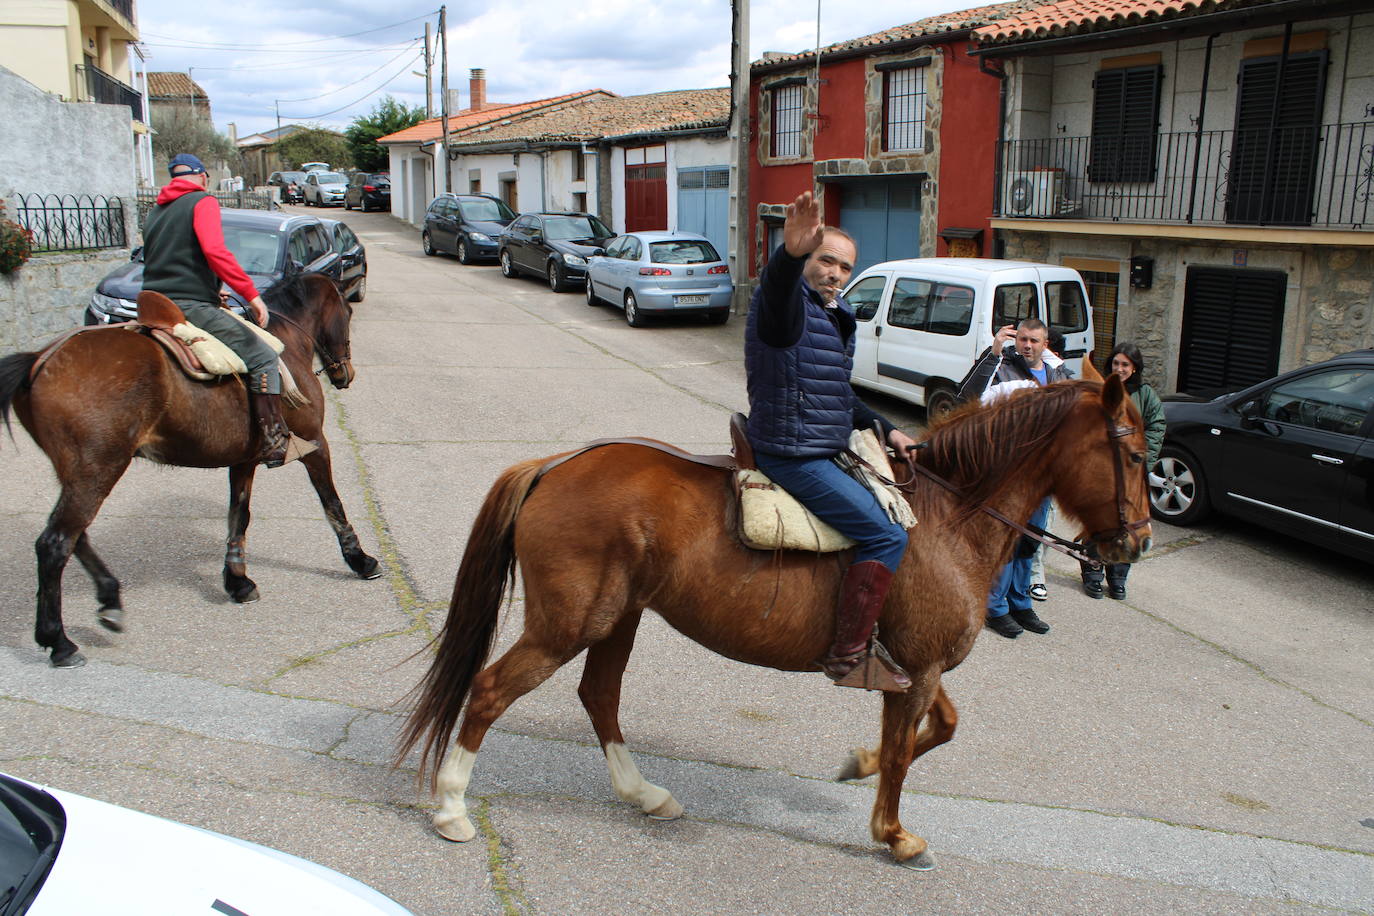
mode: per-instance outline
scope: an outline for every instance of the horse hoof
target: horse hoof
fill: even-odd
[[[856,754],[851,754],[842,766],[835,779],[842,782],[861,779],[865,776],[860,772],[860,762]]]
[[[364,580],[372,580],[378,578],[382,575],[381,567],[377,560],[369,555],[363,554],[356,561],[352,559],[348,560],[350,566],[358,577]]]
[[[74,651],[68,655],[61,658],[52,658],[50,663],[52,667],[62,669],[67,669],[80,667],[85,665],[87,660],[79,651]]]
[[[650,819],[668,821],[680,818],[685,813],[683,806],[670,796],[653,810],[644,812]]]
[[[926,850],[908,859],[899,861],[898,864],[902,867],[918,871],[928,871],[933,870],[936,866],[935,859],[928,850]]]
[[[232,600],[237,603],[250,603],[259,600],[260,596],[259,592],[254,584],[245,590],[231,593]]]
[[[119,607],[101,607],[97,613],[98,622],[106,629],[116,633],[122,633],[124,629],[124,610]]]
[[[476,831],[470,819],[465,816],[456,818],[435,816],[433,820],[433,825],[436,833],[443,838],[455,842],[468,842],[475,837]]]

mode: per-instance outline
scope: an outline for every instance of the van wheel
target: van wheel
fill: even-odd
[[[954,410],[957,405],[957,398],[955,392],[946,386],[933,386],[926,391],[926,413],[928,422],[934,422],[942,419]]]

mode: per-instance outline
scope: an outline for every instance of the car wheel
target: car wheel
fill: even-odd
[[[367,289],[367,279],[365,274],[359,281],[353,291],[348,297],[349,301],[356,303],[362,302],[365,297]]]
[[[548,264],[547,273],[547,277],[550,289],[556,293],[563,292],[566,285],[561,269],[556,261],[551,260]]]
[[[352,211],[352,206],[345,197],[345,199],[343,204],[345,211]]]
[[[457,255],[460,262],[465,265],[471,264],[473,260],[466,240],[460,240],[457,249]]]
[[[428,232],[422,232],[422,245],[423,251],[426,256],[434,256],[438,253],[434,246],[433,246],[431,238]]]
[[[594,293],[591,277],[588,274],[585,284],[585,297],[587,306],[598,306],[602,300]]]
[[[709,323],[719,325],[727,323],[730,313],[728,309],[722,309],[708,313],[707,320]]]
[[[365,213],[370,211],[367,199],[364,197],[360,198],[359,207],[360,210]]]
[[[946,386],[941,385],[928,387],[926,394],[926,415],[928,423],[942,419],[954,410],[957,405],[957,396],[955,392]]]
[[[624,305],[624,313],[627,324],[632,327],[639,328],[644,326],[646,322],[645,318],[640,312],[637,306],[637,301],[632,291],[628,290],[625,292]]]
[[[499,258],[501,272],[503,276],[509,279],[513,279],[517,277],[517,272],[508,250],[503,249],[500,253]]]
[[[1205,519],[1210,512],[1209,498],[1205,479],[1195,458],[1176,446],[1166,445],[1148,475],[1148,482],[1152,515],[1159,520],[1176,525],[1185,526],[1195,524]]]

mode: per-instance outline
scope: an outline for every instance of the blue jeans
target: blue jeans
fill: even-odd
[[[871,491],[848,475],[826,457],[786,457],[755,452],[755,463],[771,480],[783,488],[819,518],[857,543],[854,563],[875,559],[892,571],[898,569],[908,541],[906,530],[890,519]]]
[[[1003,616],[1014,610],[1026,611],[1033,607],[1029,593],[1034,556],[1023,558],[1015,557],[1004,566],[995,581],[987,600],[987,614],[989,618]],[[1051,502],[1047,498],[1034,512],[1029,521],[1030,525],[1044,527]]]

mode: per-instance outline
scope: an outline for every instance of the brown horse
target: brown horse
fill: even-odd
[[[477,752],[487,730],[509,705],[585,649],[587,653],[579,694],[603,749],[616,795],[654,817],[675,818],[683,809],[667,790],[645,782],[625,747],[617,716],[621,683],[643,610],[649,606],[682,634],[729,658],[788,671],[810,670],[832,640],[843,562],[794,551],[772,556],[743,548],[734,533],[731,485],[728,474],[642,446],[616,443],[587,451],[544,472],[545,458],[511,466],[493,485],[477,516],[457,574],[447,621],[399,743],[398,762],[421,745],[420,769],[441,796],[434,827],[445,838],[462,841],[475,836],[463,800]],[[1106,560],[1135,560],[1149,546],[1148,503],[1143,469],[1146,445],[1138,417],[1118,378],[1104,384],[1068,381],[954,414],[932,432],[916,460],[952,484],[957,496],[919,476],[908,489],[918,520],[881,618],[882,641],[915,682],[907,692],[883,694],[880,779],[870,830],[901,862],[929,868],[925,841],[904,831],[898,819],[899,792],[912,759],[953,736],[956,713],[941,689],[941,675],[965,659],[984,623],[986,597],[997,572],[1009,557],[1018,533],[978,510],[985,504],[1014,519],[1026,519],[1048,494],[1083,525]],[[503,596],[519,564],[525,586],[524,631],[498,662],[486,668]],[[443,758],[470,691],[455,753]]]
[[[100,623],[116,633],[124,629],[120,585],[95,552],[85,531],[135,455],[163,464],[193,467],[229,467],[230,487],[229,528],[223,577],[226,592],[238,603],[257,599],[257,588],[245,571],[245,539],[259,434],[248,413],[246,389],[238,377],[203,383],[185,376],[159,344],[143,334],[116,328],[100,328],[71,337],[55,350],[30,382],[38,353],[18,353],[0,360],[0,417],[8,429],[11,406],[30,435],[51,460],[61,487],[60,496],[36,545],[39,584],[35,638],[56,667],[79,667],[85,660],[63,629],[60,578],[73,551],[96,585]],[[355,376],[350,361],[350,309],[328,277],[307,273],[266,296],[274,316],[269,329],[286,345],[282,357],[309,403],[283,412],[294,433],[319,443],[319,450],[302,459],[349,567],[362,579],[380,576],[377,561],[362,550],[335,490],[328,446],[323,434],[324,400],[320,383],[310,369],[317,352],[334,387],[346,388]]]

